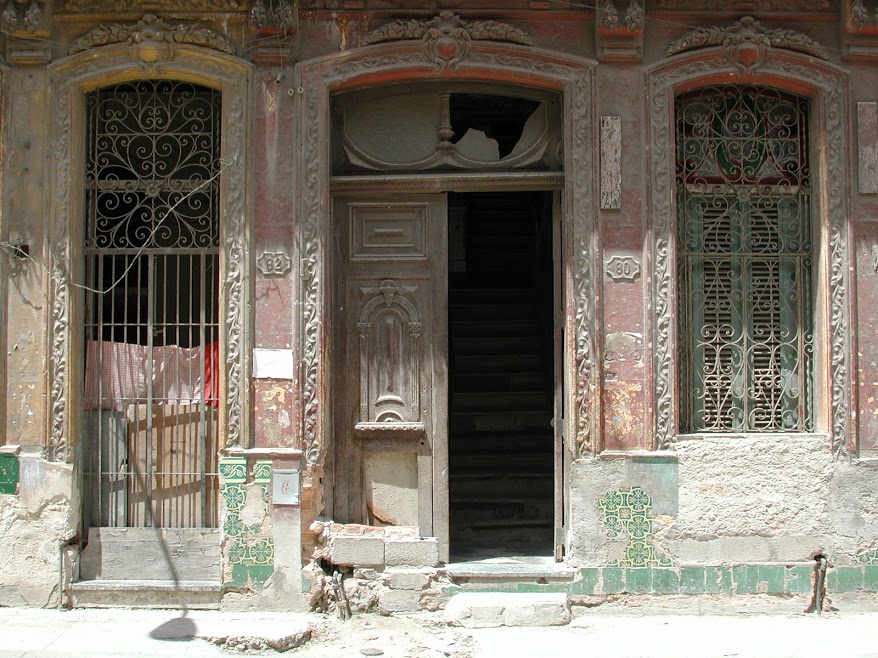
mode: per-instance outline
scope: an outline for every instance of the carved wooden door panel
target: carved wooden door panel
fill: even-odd
[[[418,526],[423,536],[438,536],[447,559],[447,275],[446,200],[444,195],[348,196],[334,200],[334,347],[331,368],[334,443],[333,514],[336,519],[378,525]]]

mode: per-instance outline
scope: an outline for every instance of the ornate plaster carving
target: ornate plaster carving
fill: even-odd
[[[250,14],[252,21],[258,30],[276,30],[287,32],[294,29],[296,20],[296,10],[288,0],[254,0]]]
[[[5,7],[0,15],[0,24],[5,30],[32,33],[38,31],[44,12],[44,0],[7,0]]]
[[[764,29],[753,17],[744,16],[731,27],[700,28],[690,32],[667,47],[666,54],[670,56],[691,50],[713,46],[722,46],[727,57],[738,69],[751,71],[763,65],[769,56],[773,47],[802,52],[823,59],[828,59],[828,54],[822,46],[809,37],[793,30],[783,29]]]
[[[565,176],[579,184],[565,186],[563,200],[565,221],[568,271],[573,283],[567,305],[573,374],[570,398],[574,403],[571,415],[571,452],[577,457],[596,448],[592,428],[600,410],[593,369],[597,349],[593,323],[595,318],[594,275],[598,256],[594,223],[592,116],[592,64],[586,61],[515,46],[473,43],[468,57],[458,64],[459,75],[468,80],[508,79],[509,74],[517,74],[563,92],[565,104],[564,132],[568,139],[564,154]],[[384,50],[356,51],[309,64],[299,69],[302,93],[301,204],[300,240],[302,261],[301,318],[300,335],[303,451],[310,466],[322,461],[324,427],[328,412],[325,408],[325,328],[328,321],[325,308],[328,285],[324,250],[330,242],[327,223],[329,196],[328,112],[330,91],[340,83],[349,86],[359,78],[390,70],[403,78],[427,80],[437,75],[431,55],[418,45],[398,45]]]
[[[125,12],[148,11],[179,11],[182,5],[176,0],[66,0],[63,5],[63,12]],[[242,11],[247,4],[239,0],[187,0],[184,7],[188,11],[202,11],[223,12]]]
[[[843,73],[829,64],[816,63],[793,53],[772,52],[761,67],[758,73],[771,76],[771,80],[789,80],[790,86],[812,88],[812,112],[822,120],[818,124],[823,136],[813,138],[826,145],[823,157],[812,164],[813,178],[823,188],[814,196],[825,200],[811,212],[828,227],[829,255],[824,274],[828,293],[829,317],[825,340],[828,349],[830,373],[825,385],[829,396],[831,447],[836,456],[845,456],[854,440],[851,413],[852,370],[851,365],[850,295],[847,264],[849,253],[846,188],[846,83]],[[721,51],[696,54],[684,62],[662,64],[648,74],[650,167],[655,174],[650,192],[652,292],[654,315],[652,330],[654,344],[655,448],[672,448],[677,426],[677,415],[674,407],[677,367],[675,345],[676,268],[675,223],[674,138],[672,121],[675,89],[684,84],[689,87],[700,79],[734,72],[736,68]]]
[[[615,6],[614,0],[605,0],[600,9],[599,23],[599,27],[608,30],[624,29],[629,31],[642,30],[645,22],[645,17],[643,5],[641,0],[630,0],[628,7],[623,16]]]
[[[385,42],[420,39],[430,60],[434,62],[438,70],[446,67],[453,70],[469,54],[472,40],[508,42],[524,45],[532,45],[528,35],[519,29],[507,24],[489,20],[466,22],[451,11],[446,10],[428,21],[420,21],[412,19],[395,21],[375,30],[365,37],[363,45],[371,45]]]
[[[130,46],[132,57],[143,62],[154,63],[168,60],[173,53],[173,44],[188,44],[206,47],[230,54],[235,54],[236,50],[232,43],[223,35],[195,24],[176,24],[172,25],[152,14],[148,14],[137,23],[125,25],[120,24],[102,25],[74,41],[70,49],[70,55],[92,48],[113,44],[126,43]]]
[[[754,10],[754,0],[699,0],[656,0],[654,10],[671,11],[711,11],[722,10],[729,11]],[[786,11],[823,12],[831,10],[831,0],[759,0],[755,3],[760,11]]]
[[[48,458],[59,461],[71,461],[78,429],[70,414],[78,378],[69,367],[71,352],[79,349],[80,328],[71,324],[72,306],[78,303],[80,292],[70,279],[81,250],[76,227],[81,227],[83,209],[79,199],[85,183],[82,177],[82,163],[72,160],[80,150],[75,144],[85,139],[85,117],[81,99],[82,93],[110,75],[115,82],[127,75],[134,80],[143,73],[124,45],[109,46],[101,58],[79,55],[60,60],[49,68],[55,111],[52,121],[53,167],[50,178],[53,196],[48,224],[48,253],[52,256],[50,285],[53,302],[49,314],[49,409],[51,418],[46,450]],[[185,75],[219,87],[223,92],[222,153],[232,156],[223,161],[221,179],[221,239],[225,266],[222,305],[226,334],[224,349],[226,358],[224,435],[226,448],[240,446],[246,442],[248,364],[246,351],[248,291],[246,284],[247,260],[246,229],[248,176],[246,139],[250,66],[239,59],[186,45],[175,45],[173,61],[162,68],[162,75],[172,79]]]

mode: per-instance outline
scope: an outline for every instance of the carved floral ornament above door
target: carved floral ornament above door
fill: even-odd
[[[398,20],[369,33],[362,43],[366,46],[385,42],[420,39],[429,59],[435,63],[437,72],[446,68],[453,70],[469,55],[472,41],[477,40],[506,42],[529,46],[533,44],[528,35],[519,29],[507,24],[488,20],[466,22],[451,11],[445,10],[429,21],[409,20]]]
[[[170,24],[153,14],[148,14],[135,24],[114,24],[101,26],[76,39],[71,46],[69,53],[74,54],[93,48],[114,44],[128,43],[132,59],[148,64],[155,64],[173,58],[173,45],[184,44],[206,47],[232,55],[236,54],[236,48],[224,35],[192,23]]]
[[[665,53],[670,56],[696,49],[722,45],[727,60],[742,71],[751,72],[763,65],[767,60],[773,48],[778,48],[800,52],[825,60],[829,57],[824,47],[806,35],[796,31],[787,29],[764,29],[754,17],[745,16],[730,27],[700,28],[690,32],[668,46]]]

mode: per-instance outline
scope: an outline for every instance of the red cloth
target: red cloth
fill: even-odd
[[[149,347],[140,345],[112,342],[89,341],[87,345],[84,393],[84,409],[106,408],[124,412],[126,405],[148,403],[151,384],[153,404],[193,404],[204,402],[212,406],[218,406],[219,388],[219,343],[215,342],[203,347],[185,348],[174,346]]]

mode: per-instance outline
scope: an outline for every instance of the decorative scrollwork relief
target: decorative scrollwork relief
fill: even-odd
[[[698,28],[669,45],[665,53],[670,56],[691,50],[713,46],[722,46],[729,61],[741,70],[751,71],[760,67],[767,61],[773,47],[802,52],[823,59],[828,59],[828,54],[822,46],[809,37],[793,30],[783,29],[765,29],[753,17],[745,16],[730,27]]]
[[[178,0],[66,0],[61,10],[65,12],[99,12],[103,13],[116,12],[159,11],[178,11],[181,6]],[[187,0],[185,7],[187,11],[226,12],[243,11],[247,4],[237,0]]]
[[[429,59],[434,62],[438,70],[445,68],[454,69],[469,54],[472,40],[499,41],[531,46],[531,40],[524,31],[507,24],[489,20],[466,22],[451,11],[445,10],[429,21],[407,20],[399,20],[375,30],[365,37],[363,45],[369,45],[392,41],[420,39]]]
[[[827,64],[816,63],[793,53],[771,51],[758,71],[774,80],[788,80],[791,87],[812,89],[811,100],[813,111],[824,119],[819,128],[823,134],[812,138],[826,145],[823,158],[811,167],[822,174],[813,178],[822,181],[826,212],[819,220],[827,224],[829,232],[829,260],[827,278],[829,313],[826,341],[829,354],[830,372],[827,384],[830,401],[831,448],[836,456],[846,455],[852,439],[850,344],[850,295],[847,266],[849,249],[845,193],[847,170],[845,158],[846,111],[845,80],[842,72]],[[677,429],[677,417],[674,403],[676,390],[675,375],[677,367],[674,324],[676,297],[674,139],[670,122],[676,89],[683,85],[690,87],[700,79],[714,78],[721,72],[734,73],[737,67],[723,52],[713,51],[699,54],[683,62],[662,64],[648,74],[650,169],[655,172],[650,195],[653,320],[655,413],[655,447],[661,450],[672,447]]]
[[[52,254],[51,273],[52,305],[49,314],[49,410],[51,420],[46,451],[49,458],[58,461],[71,461],[75,444],[71,439],[69,392],[77,374],[69,369],[71,351],[79,349],[78,328],[70,326],[71,306],[77,298],[72,294],[71,261],[81,250],[81,233],[69,228],[80,226],[78,202],[74,201],[84,190],[83,163],[72,161],[76,140],[84,139],[85,117],[72,101],[82,93],[80,87],[101,80],[108,72],[130,67],[132,80],[141,75],[138,63],[124,45],[109,46],[103,57],[75,56],[62,60],[49,69],[54,99],[51,142],[54,146],[51,186],[53,193],[52,213],[48,220],[48,253]],[[247,270],[247,248],[243,221],[247,214],[247,165],[245,161],[249,75],[249,65],[237,59],[185,45],[176,45],[173,60],[162,71],[162,75],[172,80],[184,76],[203,80],[221,89],[223,96],[223,153],[229,155],[221,179],[220,203],[222,207],[221,245],[225,251],[224,304],[226,376],[225,405],[225,443],[228,448],[246,443],[247,401],[247,354],[243,347],[247,340],[245,311],[249,304],[244,278]]]
[[[419,342],[421,325],[418,310],[407,294],[413,292],[414,288],[401,286],[393,280],[384,280],[379,286],[362,289],[366,298],[362,306],[357,326],[360,337],[360,421],[369,423],[416,422],[421,420],[420,389],[421,353]]]
[[[33,33],[38,31],[44,14],[44,0],[7,0],[0,16],[0,25],[5,30],[18,32]]]
[[[117,24],[100,26],[74,41],[70,49],[70,55],[89,49],[110,44],[129,43],[133,59],[149,63],[154,63],[168,60],[173,53],[172,44],[188,44],[206,47],[230,54],[235,54],[236,50],[232,43],[223,35],[195,24],[170,24],[152,14],[147,14],[140,22],[127,25]]]
[[[563,205],[569,240],[567,254],[574,285],[567,303],[570,318],[571,356],[575,384],[569,394],[573,407],[569,422],[572,431],[571,452],[576,457],[594,450],[592,426],[599,415],[599,396],[595,394],[594,276],[597,256],[594,223],[592,116],[592,63],[572,57],[566,58],[512,45],[473,43],[468,57],[458,64],[461,77],[467,80],[508,80],[511,73],[540,83],[541,87],[563,91],[566,109],[562,127],[569,140],[563,154],[565,175],[578,184],[565,186]],[[301,331],[300,335],[303,451],[310,466],[318,464],[324,452],[324,350],[326,275],[323,250],[328,241],[329,159],[324,149],[329,140],[328,127],[329,95],[336,84],[353,84],[360,74],[373,75],[382,70],[430,80],[436,65],[422,47],[397,45],[384,51],[373,48],[313,62],[301,68],[300,85],[303,89],[301,166],[302,180],[300,239],[303,261],[308,264],[301,290]],[[421,27],[412,26],[382,40],[416,38]]]

